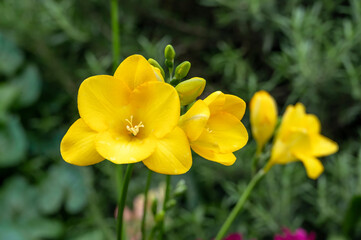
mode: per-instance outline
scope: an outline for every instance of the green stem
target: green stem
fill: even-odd
[[[145,240],[146,238],[146,223],[145,225],[147,212],[148,195],[148,191],[150,186],[152,174],[152,171],[150,170],[148,170],[148,174],[147,178],[146,185],[144,193],[144,198],[143,213],[141,225],[142,240]]]
[[[164,200],[163,204],[163,208],[164,216],[162,222],[160,223],[160,227],[159,240],[161,240],[163,239],[164,231],[164,224],[165,214],[167,209],[166,208],[169,197],[170,189],[170,183],[171,177],[170,175],[166,175],[166,184]]]
[[[123,228],[123,214],[125,203],[127,193],[129,182],[134,165],[135,164],[128,164],[124,178],[122,184],[121,190],[121,194],[119,200],[118,206],[117,225],[117,240],[122,240],[123,238],[122,232]]]
[[[266,172],[262,169],[252,178],[252,179],[250,183],[248,185],[246,189],[238,201],[235,207],[234,207],[226,220],[219,231],[215,239],[216,240],[222,240],[225,235],[233,222],[237,216],[241,211],[243,208],[245,203],[253,189],[260,180],[262,179]]]
[[[120,35],[119,31],[118,12],[118,0],[110,0],[111,2],[111,16],[112,36],[112,41],[113,61],[113,71],[115,71],[119,63],[120,59]]]
[[[156,231],[157,227],[155,226],[154,226],[151,231],[150,236],[149,234],[148,240],[153,240],[154,239],[154,235]]]
[[[168,69],[169,71],[169,79],[168,83],[170,83],[172,81],[173,75],[172,77],[173,71],[173,67]]]

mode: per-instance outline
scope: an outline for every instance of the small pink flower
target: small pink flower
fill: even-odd
[[[243,240],[242,235],[237,233],[234,233],[229,235],[223,240]]]
[[[285,228],[283,230],[283,234],[281,235],[276,235],[274,238],[274,240],[315,240],[316,238],[316,236],[314,232],[312,232],[308,234],[304,229],[301,228],[297,229],[293,234],[289,229]]]

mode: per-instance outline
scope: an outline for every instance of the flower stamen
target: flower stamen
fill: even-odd
[[[126,119],[124,120],[130,124],[126,126],[126,129],[134,136],[135,136],[139,133],[139,129],[144,126],[142,122],[142,121],[137,125],[133,126],[133,122],[132,124],[133,119],[133,115],[131,115],[130,118],[130,120]]]

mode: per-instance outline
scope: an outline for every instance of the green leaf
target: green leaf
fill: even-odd
[[[50,214],[54,213],[59,210],[62,204],[64,203],[66,211],[70,213],[77,213],[83,209],[87,204],[89,192],[85,182],[85,176],[81,171],[79,167],[68,165],[70,164],[63,163],[52,167],[48,176],[43,182],[40,188],[39,208],[43,213]]]
[[[17,98],[19,92],[18,88],[14,85],[10,83],[3,83],[1,84],[0,85],[0,115],[2,115],[6,114],[6,112],[16,99],[16,96]]]
[[[27,142],[25,132],[18,118],[10,115],[5,118],[5,123],[0,126],[0,167],[6,167],[13,166],[19,163],[24,157],[26,152],[27,146]]]
[[[38,192],[36,188],[30,185],[28,181],[24,177],[20,176],[15,176],[10,178],[5,181],[0,193],[0,222],[9,222],[13,221],[20,222],[18,221],[27,222],[38,217],[38,210],[33,203],[36,202]]]
[[[0,239],[13,240],[26,240],[26,239],[18,230],[18,229],[9,224],[3,223],[0,226]]]
[[[104,237],[103,233],[99,230],[93,230],[93,231],[86,233],[78,237],[73,239],[74,240],[103,240],[104,238]]]
[[[23,61],[24,57],[22,51],[12,42],[4,37],[0,31],[0,73],[2,73],[5,75],[9,76],[13,74],[16,71]]]
[[[34,101],[36,101],[40,94],[41,86],[41,78],[38,70],[36,66],[32,65],[28,65],[21,74],[14,79],[13,78],[13,83],[19,90],[18,100],[17,101],[20,106],[27,106],[31,105]]]
[[[357,224],[361,219],[361,214],[360,216],[361,210],[361,195],[357,195],[353,197],[349,203],[348,208],[345,215],[343,223],[343,230],[346,235],[351,236],[355,233]]]
[[[38,218],[25,223],[21,226],[21,231],[27,236],[31,239],[46,239],[55,238],[59,237],[62,233],[63,231],[63,227],[60,221],[42,218]]]
[[[39,190],[40,191],[39,196],[39,200],[38,202],[40,211],[43,213],[48,214],[52,214],[59,210],[61,206],[64,196],[64,192],[63,188],[59,182],[61,179],[57,177],[62,173],[58,171],[58,167],[57,166],[53,166],[49,171],[48,177],[41,183]]]

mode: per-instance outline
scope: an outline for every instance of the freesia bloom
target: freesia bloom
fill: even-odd
[[[233,95],[225,94],[219,91],[213,93],[203,100],[198,100],[185,114],[181,116],[179,123],[180,127],[184,130],[187,135],[191,145],[191,148],[198,154],[204,158],[213,161],[226,165],[231,165],[235,162],[236,158],[233,153],[243,147],[248,142],[248,133],[241,121],[242,118],[245,112],[245,102],[241,99]]]
[[[298,160],[302,161],[310,178],[315,179],[323,172],[323,166],[321,162],[317,157],[326,156],[334,153],[338,151],[338,145],[333,141],[325,137],[320,134],[320,123],[318,119],[315,115],[305,113],[305,108],[300,102],[294,106],[288,106],[282,120],[280,128],[275,139],[271,154],[271,158],[269,163],[269,167],[275,164],[286,164]]]
[[[251,100],[250,105],[250,120],[251,124],[252,134],[258,145],[258,150],[259,152],[271,137],[273,133],[276,126],[277,120],[277,106],[275,101],[271,95],[267,92],[262,90],[254,94]]]
[[[283,229],[283,234],[281,235],[276,235],[274,238],[274,240],[315,240],[316,238],[316,237],[315,233],[311,233],[309,234],[303,229],[299,228],[293,233],[288,229]]]
[[[113,76],[103,75],[94,76],[84,80],[79,89],[78,98],[78,106],[80,117],[69,129],[61,143],[61,152],[63,159],[69,163],[82,166],[94,164],[106,159],[118,164],[134,163],[142,161],[150,169],[156,172],[166,174],[181,174],[187,172],[192,164],[190,148],[186,135],[178,125],[180,113],[180,104],[177,92],[171,85],[164,83],[155,69],[140,55],[133,55],[124,60],[120,65]]]

